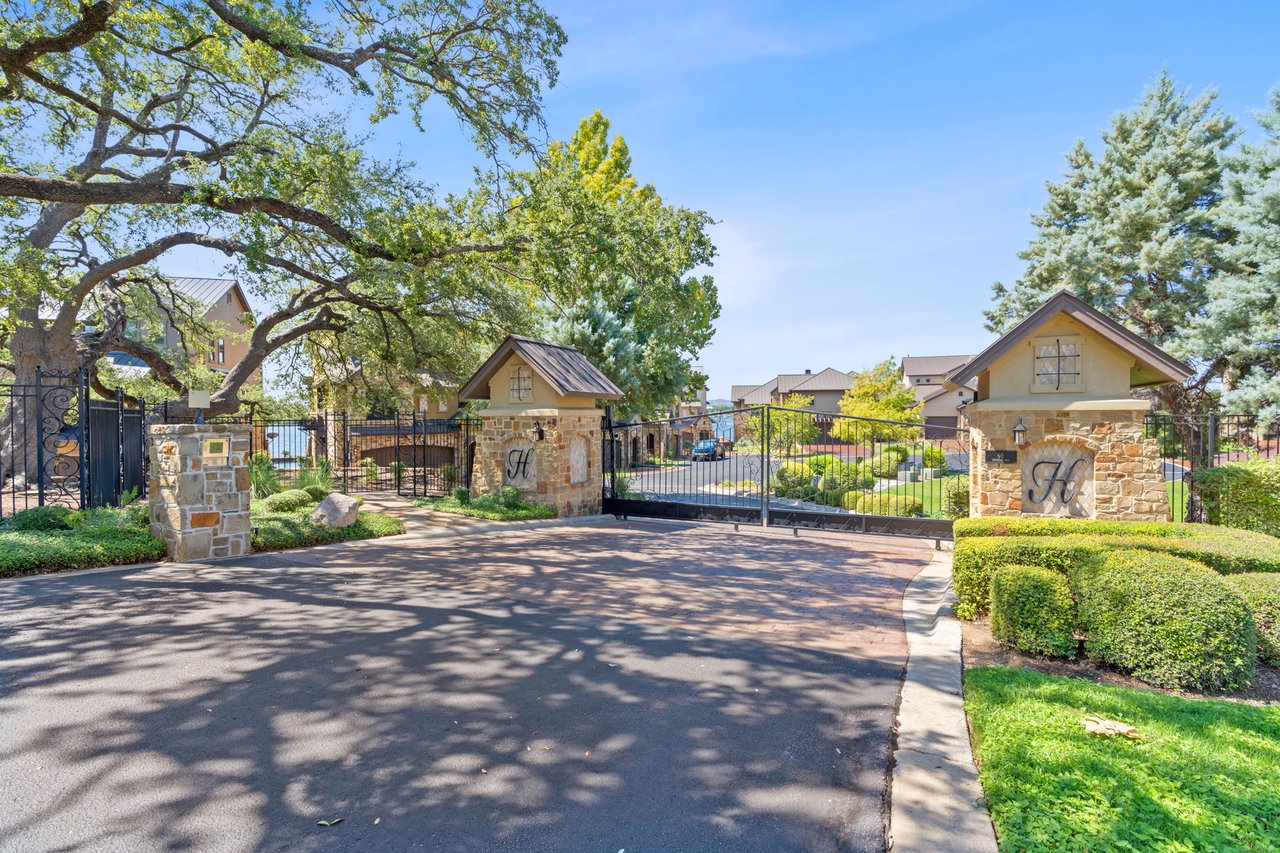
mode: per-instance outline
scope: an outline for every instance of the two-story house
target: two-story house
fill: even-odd
[[[974,398],[975,389],[970,385],[951,390],[944,387],[947,377],[972,359],[972,355],[943,355],[939,356],[907,356],[902,359],[903,382],[914,391],[917,403],[921,404],[921,414],[926,425],[926,436],[932,438],[950,438],[952,429],[960,426],[960,413],[957,409]],[[939,428],[931,432],[929,426]]]

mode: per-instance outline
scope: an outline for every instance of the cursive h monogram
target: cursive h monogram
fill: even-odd
[[[1035,463],[1031,470],[1032,488],[1028,489],[1027,496],[1032,503],[1041,504],[1047,500],[1055,485],[1060,486],[1060,497],[1063,504],[1070,503],[1080,491],[1080,485],[1073,485],[1077,466],[1085,463],[1085,459],[1077,458],[1063,471],[1064,461],[1043,461]],[[1039,473],[1042,467],[1048,467],[1052,470],[1048,479],[1042,479]],[[1043,491],[1036,497],[1036,487],[1042,487]]]
[[[506,476],[508,480],[524,479],[528,477],[529,468],[533,448],[517,448],[509,451],[507,458]]]

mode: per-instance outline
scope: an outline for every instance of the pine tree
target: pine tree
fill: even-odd
[[[985,313],[989,330],[1005,331],[1057,290],[1065,288],[1198,369],[1195,377],[1184,386],[1165,386],[1157,392],[1165,409],[1178,414],[1205,411],[1213,401],[1212,390],[1230,364],[1230,358],[1217,350],[1204,350],[1193,329],[1209,312],[1212,285],[1236,272],[1239,267],[1231,246],[1235,234],[1224,216],[1225,162],[1238,133],[1231,118],[1213,106],[1212,90],[1192,99],[1163,71],[1133,110],[1117,114],[1103,136],[1103,150],[1096,158],[1081,140],[1067,157],[1069,169],[1063,181],[1046,185],[1049,197],[1042,212],[1032,218],[1038,234],[1020,255],[1028,263],[1024,274],[1010,287],[994,284],[995,307]]]

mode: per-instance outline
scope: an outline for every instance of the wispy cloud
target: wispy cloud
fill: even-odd
[[[623,2],[592,2],[555,9],[571,36],[562,66],[567,81],[610,75],[674,75],[758,59],[809,56],[873,43],[889,36],[947,17],[973,5],[973,0],[939,0],[919,3],[896,0],[849,3],[846,7],[815,12],[804,4],[753,2],[705,2],[692,4],[673,0],[627,0]]]

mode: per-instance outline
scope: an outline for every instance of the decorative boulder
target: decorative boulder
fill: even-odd
[[[329,527],[338,528],[348,527],[357,520],[359,503],[358,499],[339,493],[327,495],[318,505],[311,515],[312,520]]]

